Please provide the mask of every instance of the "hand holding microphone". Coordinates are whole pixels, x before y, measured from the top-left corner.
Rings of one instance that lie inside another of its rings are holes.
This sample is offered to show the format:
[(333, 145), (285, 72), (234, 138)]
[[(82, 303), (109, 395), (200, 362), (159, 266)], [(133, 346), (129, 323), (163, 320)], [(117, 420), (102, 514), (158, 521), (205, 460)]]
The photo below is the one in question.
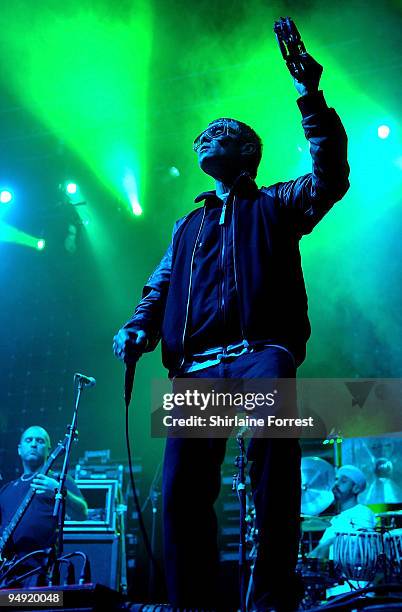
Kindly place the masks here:
[(143, 330), (133, 331), (123, 328), (114, 336), (113, 345), (114, 353), (118, 359), (122, 360), (126, 364), (125, 383), (125, 397), (127, 408), (130, 402), (132, 393), (136, 363), (147, 347), (148, 342), (146, 334)]
[(146, 334), (143, 330), (133, 331), (123, 328), (114, 336), (113, 343), (113, 350), (116, 357), (128, 364), (135, 364), (147, 347), (148, 342)]

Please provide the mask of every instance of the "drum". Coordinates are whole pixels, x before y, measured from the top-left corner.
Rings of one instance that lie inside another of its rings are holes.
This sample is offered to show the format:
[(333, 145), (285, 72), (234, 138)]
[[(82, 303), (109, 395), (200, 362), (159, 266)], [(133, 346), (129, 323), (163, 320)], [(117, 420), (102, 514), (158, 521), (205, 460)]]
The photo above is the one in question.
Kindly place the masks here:
[(374, 579), (378, 568), (378, 558), (382, 551), (382, 543), (381, 534), (374, 531), (353, 531), (346, 533), (337, 533), (336, 536), (333, 549), (333, 557), (335, 570), (339, 575), (348, 580), (352, 580), (370, 582)]
[(390, 530), (386, 535), (385, 542), (385, 548), (386, 556), (390, 566), (390, 570), (391, 578), (396, 580), (398, 583), (402, 578), (402, 528)]

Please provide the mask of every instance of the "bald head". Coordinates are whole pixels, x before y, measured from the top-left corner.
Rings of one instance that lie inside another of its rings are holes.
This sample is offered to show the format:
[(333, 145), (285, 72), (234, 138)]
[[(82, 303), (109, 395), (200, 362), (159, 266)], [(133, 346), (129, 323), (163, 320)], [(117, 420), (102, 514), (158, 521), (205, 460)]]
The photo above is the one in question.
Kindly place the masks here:
[(50, 449), (51, 444), (50, 437), (48, 433), (44, 428), (40, 426), (34, 425), (35, 426), (31, 426), (24, 431), (21, 435), (20, 442), (21, 443), (25, 438), (35, 436), (39, 436), (43, 437), (46, 441), (48, 445), (49, 449)]
[(22, 434), (18, 446), (18, 453), (22, 461), (25, 473), (34, 472), (41, 468), (46, 461), (50, 451), (51, 442), (48, 432), (41, 426), (34, 425), (25, 430)]

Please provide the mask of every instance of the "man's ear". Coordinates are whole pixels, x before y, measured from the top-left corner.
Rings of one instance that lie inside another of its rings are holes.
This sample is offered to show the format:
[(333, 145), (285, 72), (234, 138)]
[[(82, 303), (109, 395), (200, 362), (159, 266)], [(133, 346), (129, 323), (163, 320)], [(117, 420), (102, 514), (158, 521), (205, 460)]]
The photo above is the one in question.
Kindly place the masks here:
[(17, 451), (18, 451), (18, 455), (21, 456), (21, 452), (20, 448), (21, 450), (21, 446), (22, 445), (18, 444)]
[(356, 495), (358, 495), (361, 491), (361, 489), (359, 485), (355, 484), (352, 490), (352, 492)]
[(244, 143), (241, 148), (241, 153), (244, 155), (251, 155), (255, 153), (257, 149), (257, 144), (252, 142), (246, 142), (248, 143)]

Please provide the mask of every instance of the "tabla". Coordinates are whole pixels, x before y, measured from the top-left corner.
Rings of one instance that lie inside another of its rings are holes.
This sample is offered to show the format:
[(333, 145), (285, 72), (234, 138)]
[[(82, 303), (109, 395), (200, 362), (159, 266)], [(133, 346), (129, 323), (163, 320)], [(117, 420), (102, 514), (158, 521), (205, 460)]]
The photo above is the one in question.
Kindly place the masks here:
[(335, 571), (344, 578), (351, 580), (370, 582), (374, 579), (378, 566), (378, 558), (382, 551), (382, 541), (381, 534), (374, 531), (364, 530), (336, 534), (333, 550), (333, 556)]
[(402, 528), (390, 530), (386, 535), (385, 542), (385, 550), (388, 562), (389, 560), (391, 577), (397, 579), (397, 581), (402, 580)]

